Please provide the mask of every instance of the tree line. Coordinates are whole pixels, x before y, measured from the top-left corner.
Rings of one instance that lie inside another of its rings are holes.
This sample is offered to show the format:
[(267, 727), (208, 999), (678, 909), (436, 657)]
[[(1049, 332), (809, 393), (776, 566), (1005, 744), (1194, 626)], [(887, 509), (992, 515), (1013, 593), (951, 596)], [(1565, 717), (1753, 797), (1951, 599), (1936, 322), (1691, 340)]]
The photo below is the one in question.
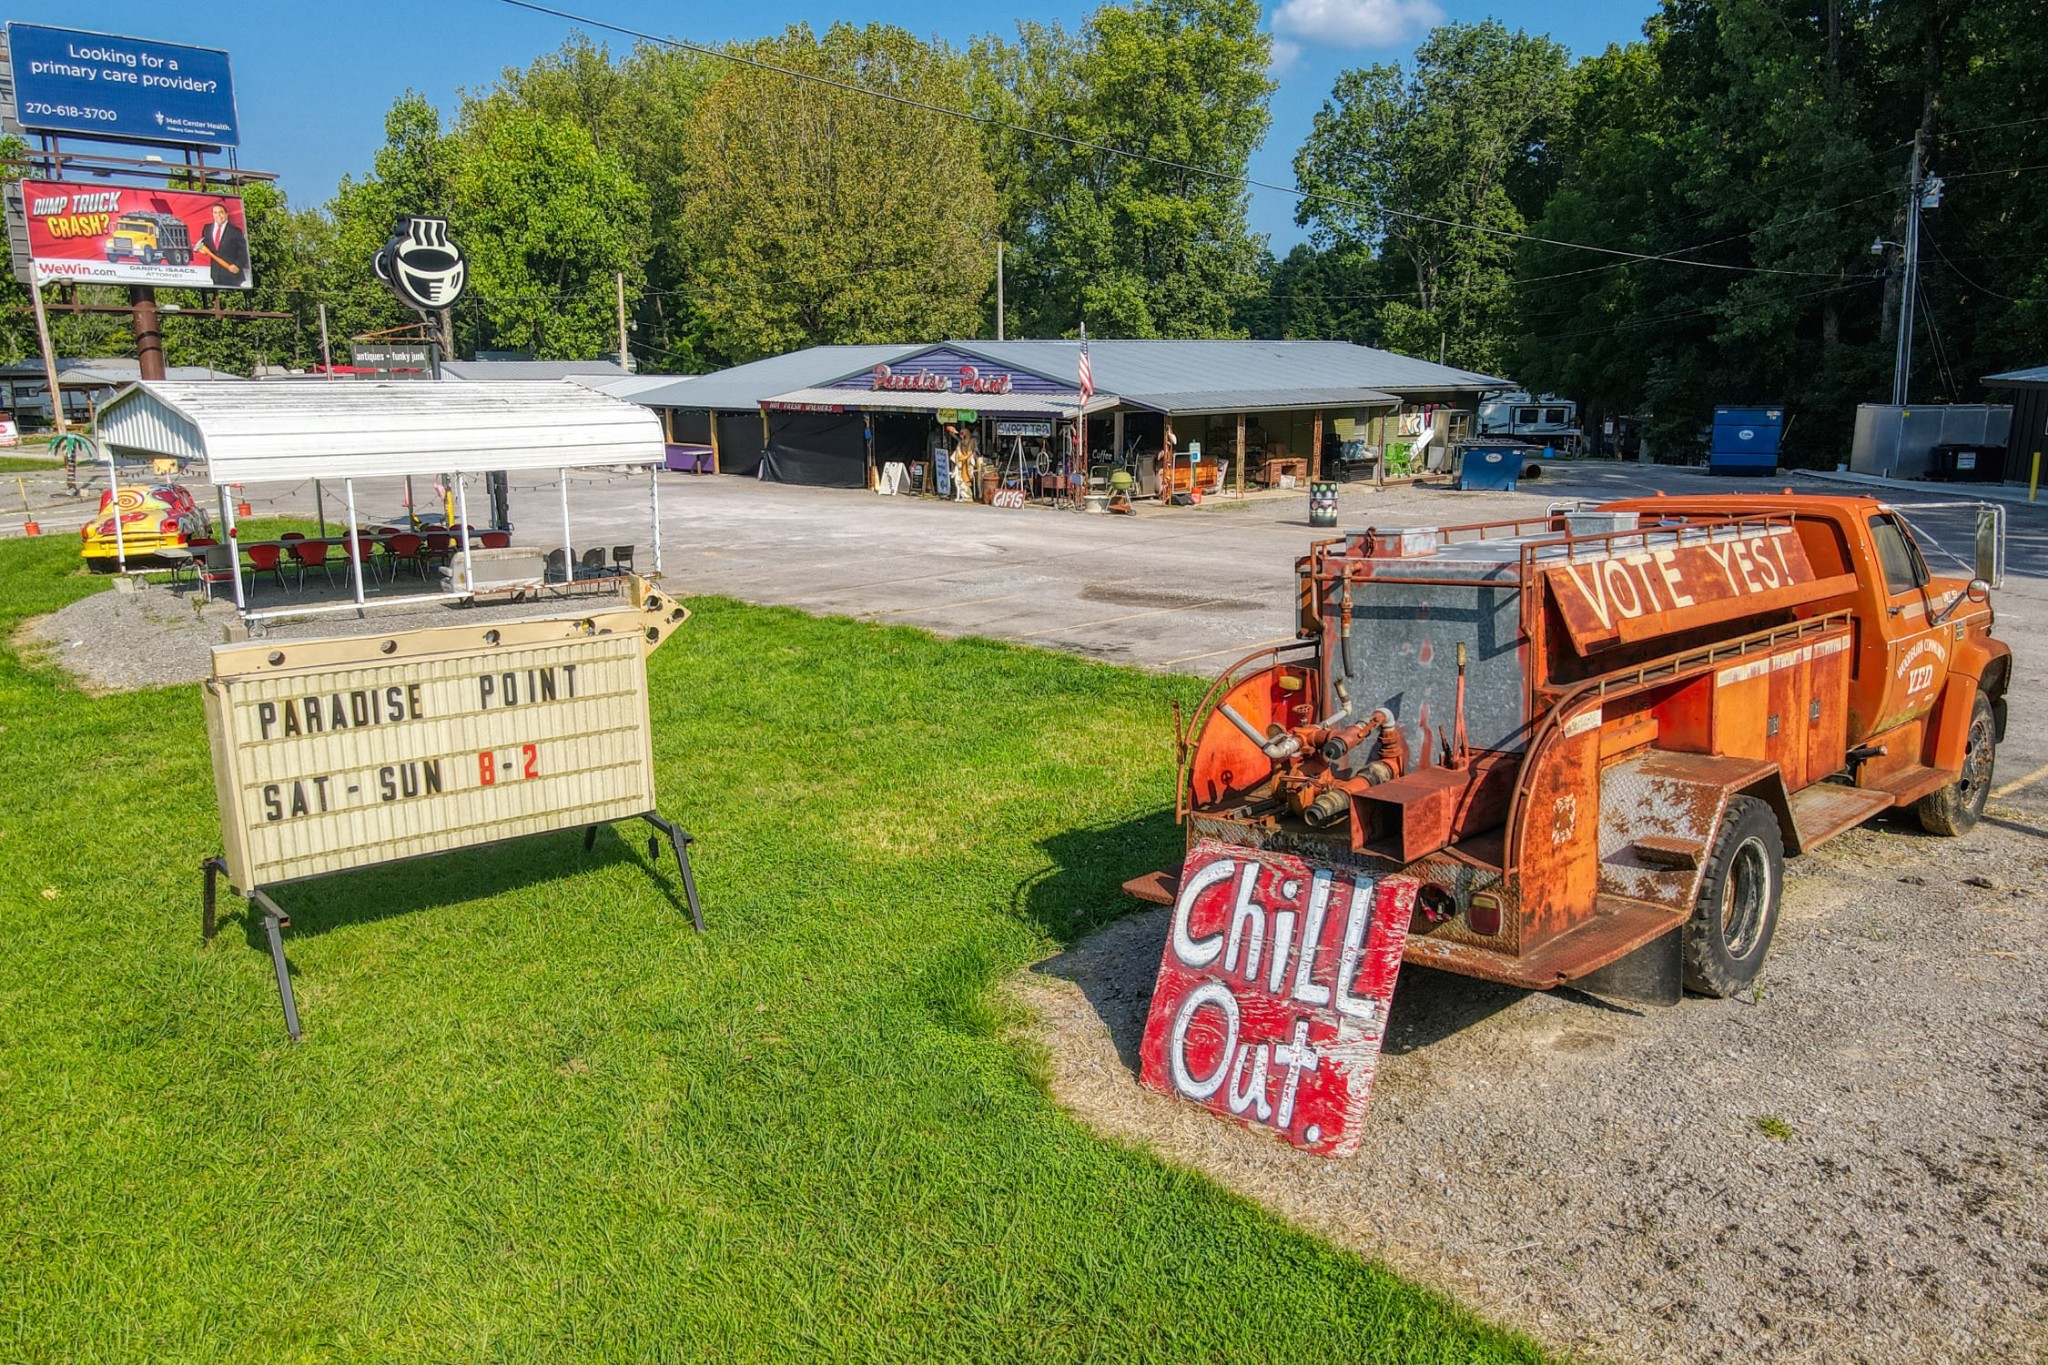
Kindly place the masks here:
[[(619, 56), (581, 36), (463, 97), (450, 118), (413, 91), (393, 103), (373, 163), (317, 209), (294, 208), (274, 185), (247, 191), (256, 288), (245, 303), (287, 316), (243, 325), (169, 316), (170, 360), (231, 370), (317, 362), (321, 302), (336, 342), (414, 320), (370, 275), (368, 260), (402, 213), (449, 216), (471, 260), (470, 293), (453, 317), (457, 349), (580, 358), (616, 350), (616, 289), (623, 278), (639, 368), (689, 373), (816, 344), (993, 335), (998, 242), (1009, 335), (1341, 338), (1443, 361), (1580, 399), (1588, 417), (1644, 415), (1661, 446), (1683, 445), (1717, 402), (1787, 404), (1794, 453), (1839, 459), (1855, 403), (1887, 398), (1902, 280), (1898, 252), (1911, 162), (1942, 179), (1939, 207), (1926, 211), (1914, 399), (1974, 399), (1982, 373), (2042, 360), (2048, 277), (2040, 244), (2048, 224), (2048, 33), (2008, 0), (1664, 0), (1637, 41), (1576, 60), (1555, 41), (1490, 21), (1437, 27), (1408, 60), (1341, 72), (1293, 161), (1304, 243), (1277, 258), (1247, 224), (1246, 166), (1268, 133), (1272, 52), (1257, 0), (1138, 0), (1101, 8), (1075, 30), (1031, 21), (956, 49), (887, 25), (804, 27), (711, 53), (643, 43)], [(60, 353), (123, 354), (130, 345), (121, 316), (57, 314)], [(33, 354), (23, 290), (12, 284), (0, 350)]]

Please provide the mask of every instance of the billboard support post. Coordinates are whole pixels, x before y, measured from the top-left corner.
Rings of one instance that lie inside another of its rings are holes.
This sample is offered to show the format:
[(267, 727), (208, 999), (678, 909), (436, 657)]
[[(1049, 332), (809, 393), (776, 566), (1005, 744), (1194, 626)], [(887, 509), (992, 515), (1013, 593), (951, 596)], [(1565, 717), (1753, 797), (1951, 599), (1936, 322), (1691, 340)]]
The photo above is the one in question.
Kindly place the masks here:
[(137, 286), (130, 289), (134, 335), (140, 378), (145, 381), (166, 379), (159, 314), (154, 287)]
[[(29, 286), (34, 306), (33, 310), (53, 414), (54, 429), (60, 436), (67, 431), (67, 420), (64, 412), (58, 370), (40, 284), (31, 281)], [(67, 460), (67, 473), (71, 491), (76, 494), (75, 459)]]

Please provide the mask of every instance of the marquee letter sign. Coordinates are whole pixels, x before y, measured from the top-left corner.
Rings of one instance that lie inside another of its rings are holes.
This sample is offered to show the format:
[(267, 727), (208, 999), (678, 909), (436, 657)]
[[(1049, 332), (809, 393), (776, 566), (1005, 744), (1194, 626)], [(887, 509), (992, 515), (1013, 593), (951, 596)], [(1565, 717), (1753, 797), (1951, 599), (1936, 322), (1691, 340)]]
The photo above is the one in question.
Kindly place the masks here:
[(1294, 855), (1241, 848), (1203, 840), (1185, 862), (1141, 1050), (1143, 1083), (1322, 1155), (1347, 1156), (1356, 1151), (1418, 885), (1406, 877), (1372, 878), (1356, 870), (1315, 867)]

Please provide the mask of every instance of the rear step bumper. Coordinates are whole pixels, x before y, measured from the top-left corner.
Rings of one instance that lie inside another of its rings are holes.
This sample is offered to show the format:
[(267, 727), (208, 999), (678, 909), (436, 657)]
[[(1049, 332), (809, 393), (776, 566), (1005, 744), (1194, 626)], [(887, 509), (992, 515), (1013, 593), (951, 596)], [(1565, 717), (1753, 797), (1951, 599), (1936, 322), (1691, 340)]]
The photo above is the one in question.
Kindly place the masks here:
[[(1564, 933), (1522, 956), (1510, 956), (1486, 947), (1411, 931), (1403, 955), (1404, 963), (1427, 966), (1505, 984), (1534, 989), (1552, 989), (1606, 967), (1658, 937), (1681, 927), (1688, 916), (1624, 897), (1602, 895), (1598, 900), (1595, 913)], [(1135, 898), (1159, 905), (1173, 905), (1178, 890), (1179, 870), (1163, 869), (1128, 880), (1122, 888)]]

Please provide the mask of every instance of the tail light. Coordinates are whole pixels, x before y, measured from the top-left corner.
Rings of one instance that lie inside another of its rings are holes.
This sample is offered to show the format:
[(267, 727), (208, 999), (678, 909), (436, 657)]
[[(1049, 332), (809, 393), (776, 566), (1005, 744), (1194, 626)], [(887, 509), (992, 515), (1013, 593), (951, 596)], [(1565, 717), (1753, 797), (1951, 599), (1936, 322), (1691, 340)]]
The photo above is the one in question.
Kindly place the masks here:
[(160, 522), (159, 531), (162, 535), (175, 535), (178, 530), (178, 522), (176, 518), (165, 518)]

